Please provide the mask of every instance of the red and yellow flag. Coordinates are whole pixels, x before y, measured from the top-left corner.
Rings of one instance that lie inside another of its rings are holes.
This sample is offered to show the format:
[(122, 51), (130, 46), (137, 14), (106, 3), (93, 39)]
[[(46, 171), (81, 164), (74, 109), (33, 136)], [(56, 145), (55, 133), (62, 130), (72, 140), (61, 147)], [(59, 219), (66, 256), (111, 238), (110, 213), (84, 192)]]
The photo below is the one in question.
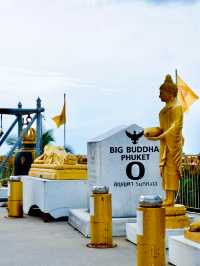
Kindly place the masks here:
[(178, 92), (177, 99), (178, 97), (178, 102), (182, 105), (183, 111), (184, 112), (188, 111), (190, 107), (193, 103), (194, 102), (198, 99), (199, 99), (199, 97), (185, 82), (181, 79), (179, 75), (177, 75), (177, 82)]
[(61, 125), (66, 123), (66, 104), (64, 103), (62, 110), (60, 114), (61, 115), (54, 116), (52, 119), (55, 123), (57, 127), (60, 127)]

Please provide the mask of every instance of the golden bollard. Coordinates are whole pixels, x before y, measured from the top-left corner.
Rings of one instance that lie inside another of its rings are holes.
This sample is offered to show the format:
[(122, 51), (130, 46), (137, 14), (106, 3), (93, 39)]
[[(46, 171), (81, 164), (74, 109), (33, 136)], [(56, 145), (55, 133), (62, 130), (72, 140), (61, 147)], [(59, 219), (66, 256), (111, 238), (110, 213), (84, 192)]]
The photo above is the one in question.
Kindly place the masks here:
[(108, 188), (104, 186), (94, 186), (93, 188), (93, 192), (90, 198), (90, 226), (91, 238), (90, 243), (86, 246), (93, 248), (111, 248), (116, 247), (116, 244), (113, 244), (112, 237), (112, 214), (111, 195)]
[(140, 197), (139, 206), (137, 210), (137, 266), (166, 266), (165, 255), (165, 209), (162, 205), (162, 199), (158, 196), (150, 195)]
[(22, 184), (21, 180), (19, 176), (11, 176), (8, 185), (8, 217), (14, 217), (19, 218), (23, 217), (22, 197)]

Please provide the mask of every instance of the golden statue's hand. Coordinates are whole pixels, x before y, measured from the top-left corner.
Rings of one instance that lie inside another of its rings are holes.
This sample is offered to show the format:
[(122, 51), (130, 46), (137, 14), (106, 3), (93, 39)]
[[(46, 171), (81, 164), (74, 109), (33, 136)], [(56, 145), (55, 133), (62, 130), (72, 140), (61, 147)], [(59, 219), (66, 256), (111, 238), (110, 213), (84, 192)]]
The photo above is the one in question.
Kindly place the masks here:
[(163, 130), (161, 128), (157, 127), (154, 127), (150, 128), (146, 128), (144, 131), (144, 135), (147, 139), (155, 141), (160, 139), (160, 137), (163, 133)]
[(163, 133), (158, 136), (153, 137), (147, 136), (146, 137), (147, 139), (155, 141), (158, 140), (160, 140), (166, 137), (164, 136), (167, 134)]

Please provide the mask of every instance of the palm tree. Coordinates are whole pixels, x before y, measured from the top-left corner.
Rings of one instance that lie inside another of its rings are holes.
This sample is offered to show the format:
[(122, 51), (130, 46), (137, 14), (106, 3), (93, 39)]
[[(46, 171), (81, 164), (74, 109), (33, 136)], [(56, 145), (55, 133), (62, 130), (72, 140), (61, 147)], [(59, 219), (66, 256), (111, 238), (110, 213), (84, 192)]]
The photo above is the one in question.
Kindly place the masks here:
[(70, 145), (66, 145), (64, 148), (67, 153), (75, 154), (74, 153), (74, 151), (72, 146)]
[(55, 141), (53, 134), (53, 129), (48, 129), (50, 130), (46, 130), (42, 135), (42, 152), (44, 151), (44, 147), (49, 144)]

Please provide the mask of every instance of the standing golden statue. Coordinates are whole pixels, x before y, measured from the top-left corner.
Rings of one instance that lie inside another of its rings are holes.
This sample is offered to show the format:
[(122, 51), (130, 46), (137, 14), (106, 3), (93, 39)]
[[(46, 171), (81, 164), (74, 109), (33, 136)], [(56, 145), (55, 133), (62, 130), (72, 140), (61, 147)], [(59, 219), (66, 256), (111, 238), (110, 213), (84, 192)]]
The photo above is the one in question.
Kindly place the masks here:
[(152, 128), (147, 128), (144, 132), (144, 136), (151, 140), (160, 140), (160, 172), (162, 179), (163, 188), (166, 193), (166, 197), (163, 203), (163, 205), (165, 208), (166, 219), (165, 220), (166, 228), (171, 229), (179, 228), (183, 228), (189, 226), (189, 219), (186, 213), (186, 209), (184, 205), (175, 204), (175, 195), (179, 188), (179, 182), (181, 175), (182, 148), (183, 144), (182, 130), (183, 124), (183, 114), (182, 107), (177, 102), (177, 95), (178, 89), (176, 85), (173, 81), (170, 75), (167, 75), (164, 82), (160, 87), (160, 96), (161, 101), (165, 102), (164, 108), (159, 112), (160, 127)]
[(179, 185), (179, 181), (181, 174), (182, 147), (183, 145), (182, 129), (183, 125), (183, 113), (181, 105), (177, 105), (177, 95), (178, 89), (175, 83), (173, 83), (171, 76), (167, 75), (164, 82), (160, 87), (160, 94), (159, 96), (161, 100), (166, 103), (164, 108), (159, 112), (160, 128), (147, 128), (144, 133), (145, 137), (151, 140), (160, 140), (160, 171), (162, 178), (163, 188), (166, 193), (166, 198), (163, 204), (165, 206), (173, 206), (174, 204), (175, 193), (178, 191)]

